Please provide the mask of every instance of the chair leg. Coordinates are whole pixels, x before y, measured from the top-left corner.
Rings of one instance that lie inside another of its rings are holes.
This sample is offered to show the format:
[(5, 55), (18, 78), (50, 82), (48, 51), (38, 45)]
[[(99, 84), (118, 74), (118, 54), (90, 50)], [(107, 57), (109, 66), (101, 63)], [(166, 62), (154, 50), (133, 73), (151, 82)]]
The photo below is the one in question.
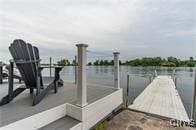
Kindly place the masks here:
[(13, 69), (14, 65), (12, 61), (10, 61), (9, 72), (8, 80), (9, 82), (8, 94), (10, 99), (8, 100), (12, 100), (13, 91), (13, 87), (14, 81), (13, 83), (14, 78), (13, 73)]
[(2, 99), (0, 102), (0, 106), (7, 104), (12, 101), (12, 100), (26, 89), (27, 88), (17, 88), (17, 89), (13, 91), (12, 95), (9, 94), (3, 98)]
[(36, 95), (39, 95), (40, 91), (39, 89), (36, 89)]
[(46, 95), (52, 88), (53, 90), (54, 85), (53, 87), (53, 84), (50, 84), (49, 86), (35, 95), (34, 96), (33, 103), (32, 104), (33, 106), (39, 103)]
[(59, 77), (58, 83), (58, 87), (63, 87), (63, 86), (64, 82), (63, 84), (64, 81), (60, 78)]
[(54, 84), (54, 92), (57, 93), (58, 89), (58, 81), (55, 81)]
[(40, 77), (38, 75), (37, 80), (37, 85), (36, 94), (37, 96), (40, 92), (41, 85), (40, 84)]
[(30, 88), (30, 93), (31, 95), (34, 91), (34, 89), (32, 88)]

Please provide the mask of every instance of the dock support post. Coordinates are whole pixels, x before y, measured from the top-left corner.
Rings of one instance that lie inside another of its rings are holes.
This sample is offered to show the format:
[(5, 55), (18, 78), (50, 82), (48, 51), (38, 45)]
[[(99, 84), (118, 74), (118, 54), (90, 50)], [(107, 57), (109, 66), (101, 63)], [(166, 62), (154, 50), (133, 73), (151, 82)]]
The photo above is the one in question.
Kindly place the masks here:
[(172, 76), (174, 82), (175, 79), (175, 69), (173, 69)]
[(120, 89), (120, 85), (119, 74), (119, 54), (121, 53), (117, 52), (115, 52), (113, 53), (114, 57), (114, 84), (115, 88)]
[(172, 78), (174, 82), (175, 86), (176, 90), (177, 88), (177, 80), (175, 68), (172, 73)]
[(196, 70), (195, 68), (194, 80), (193, 93), (192, 105), (191, 114), (191, 120), (192, 118), (195, 122), (196, 118), (195, 110), (196, 108)]
[(0, 84), (4, 83), (3, 82), (3, 68), (1, 64), (0, 66)]
[(126, 95), (127, 93), (126, 98), (126, 108), (128, 108), (129, 104), (129, 86), (130, 76), (128, 72), (127, 77), (127, 91)]
[(77, 84), (77, 56), (75, 56), (75, 60), (74, 64), (75, 68), (75, 84)]
[(51, 69), (52, 63), (52, 57), (50, 57), (50, 78), (52, 75), (52, 69), (51, 71), (52, 67)]
[(177, 90), (177, 77), (175, 75), (174, 79), (175, 87)]
[(149, 77), (149, 84), (152, 82), (153, 78), (153, 76), (151, 74)]
[(158, 76), (156, 69), (154, 72), (154, 78)]
[(88, 46), (89, 45), (83, 44), (78, 44), (76, 45), (78, 50), (77, 49), (78, 57), (77, 55), (78, 59), (78, 64), (77, 81), (78, 79), (77, 84), (77, 105), (81, 107), (83, 107), (87, 105), (88, 104), (87, 101), (87, 81), (86, 66), (87, 58), (86, 54), (86, 50)]

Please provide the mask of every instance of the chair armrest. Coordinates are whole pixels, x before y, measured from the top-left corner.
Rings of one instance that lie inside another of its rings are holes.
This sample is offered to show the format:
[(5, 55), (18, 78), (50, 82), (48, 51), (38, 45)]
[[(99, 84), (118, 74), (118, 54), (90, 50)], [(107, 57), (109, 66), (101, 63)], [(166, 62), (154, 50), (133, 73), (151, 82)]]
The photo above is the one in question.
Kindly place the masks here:
[(54, 66), (46, 65), (41, 65), (40, 68), (56, 68), (54, 69), (59, 68), (60, 69), (61, 67), (61, 69), (65, 66), (60, 66), (54, 65), (56, 66), (52, 65)]
[(55, 70), (55, 81), (59, 80), (60, 78), (60, 74), (59, 74), (62, 69), (64, 66), (48, 66), (50, 65), (44, 66), (43, 65), (38, 68), (42, 71), (44, 68), (54, 68)]
[(60, 74), (59, 74), (63, 67), (61, 66), (59, 67), (55, 67), (55, 81), (58, 81), (60, 78)]
[(38, 60), (24, 60), (20, 59), (22, 60), (10, 60), (10, 62), (15, 62), (17, 64), (21, 64), (34, 63), (42, 61), (40, 59)]

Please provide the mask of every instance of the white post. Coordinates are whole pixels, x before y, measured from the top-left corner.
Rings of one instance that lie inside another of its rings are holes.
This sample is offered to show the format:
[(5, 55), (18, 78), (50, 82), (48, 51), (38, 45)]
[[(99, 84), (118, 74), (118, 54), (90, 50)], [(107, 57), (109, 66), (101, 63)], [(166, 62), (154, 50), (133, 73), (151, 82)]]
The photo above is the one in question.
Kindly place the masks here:
[(52, 63), (52, 57), (49, 58), (50, 64), (50, 78), (52, 75), (52, 67), (51, 69)]
[(87, 105), (88, 104), (87, 101), (87, 83), (86, 68), (86, 63), (87, 59), (86, 54), (86, 48), (89, 46), (85, 44), (77, 44), (76, 47), (77, 45), (78, 53), (77, 51), (78, 55), (78, 68), (77, 72), (78, 70), (77, 77), (77, 105), (81, 107), (83, 107)]
[(4, 83), (3, 82), (3, 67), (0, 63), (0, 84)]
[(75, 64), (74, 62), (75, 70), (75, 84), (77, 84), (77, 56), (75, 56)]
[(173, 69), (173, 71), (172, 76), (174, 82), (175, 79), (175, 69)]
[(155, 77), (159, 76), (158, 75), (156, 69), (154, 72)]
[(195, 111), (196, 107), (196, 70), (195, 68), (194, 80), (193, 93), (192, 105), (191, 112), (191, 120), (192, 118), (195, 122), (196, 118), (196, 113), (195, 115), (196, 109)]
[(120, 85), (119, 74), (119, 54), (121, 53), (117, 52), (115, 52), (113, 53), (114, 57), (114, 84), (115, 88), (120, 89)]

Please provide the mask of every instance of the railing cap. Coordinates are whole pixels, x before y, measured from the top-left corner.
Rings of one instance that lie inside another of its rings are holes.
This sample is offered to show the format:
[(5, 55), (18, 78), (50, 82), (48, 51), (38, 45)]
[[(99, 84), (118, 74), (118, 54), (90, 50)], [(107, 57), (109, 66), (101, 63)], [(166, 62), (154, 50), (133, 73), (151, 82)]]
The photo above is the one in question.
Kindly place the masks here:
[(120, 52), (113, 52), (114, 55), (120, 54)]
[(87, 44), (79, 43), (81, 44), (76, 44), (77, 47), (88, 47), (88, 45)]

